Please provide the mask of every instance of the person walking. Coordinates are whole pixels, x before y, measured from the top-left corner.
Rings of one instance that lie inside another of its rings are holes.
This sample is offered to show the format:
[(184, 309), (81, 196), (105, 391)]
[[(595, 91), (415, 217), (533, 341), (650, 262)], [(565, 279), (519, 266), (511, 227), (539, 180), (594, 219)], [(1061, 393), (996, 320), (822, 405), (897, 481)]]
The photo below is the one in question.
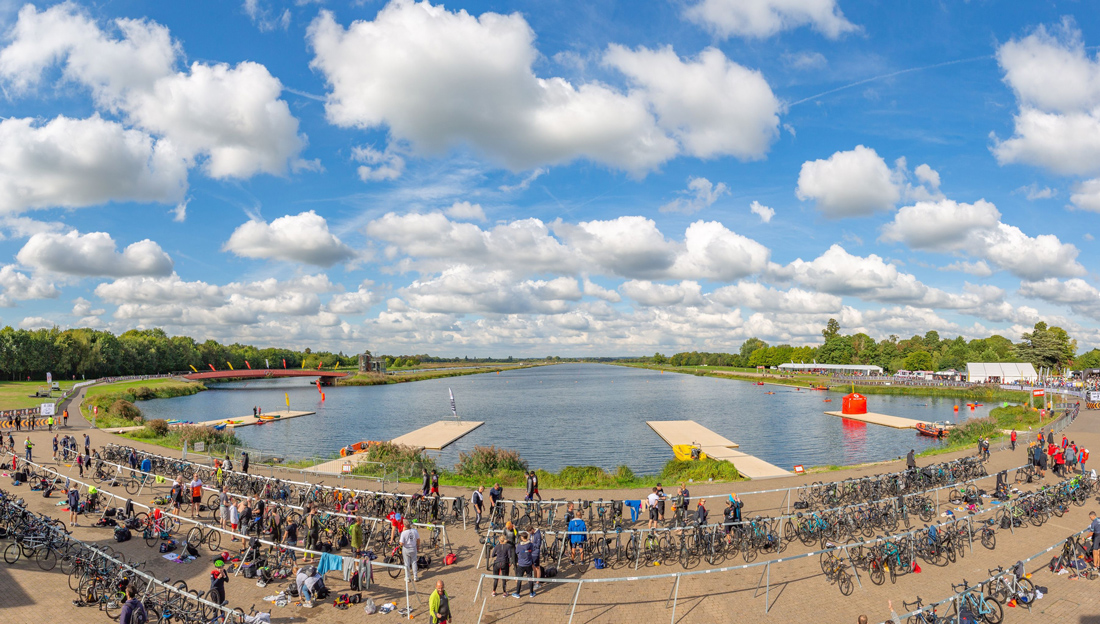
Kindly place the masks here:
[(428, 470), (426, 467), (422, 467), (422, 481), (421, 490), (422, 496), (427, 497), (430, 492), (430, 475)]
[(78, 468), (79, 477), (83, 478), (83, 466), (84, 468), (83, 456), (77, 453), (75, 462)]
[(25, 455), (27, 463), (32, 462), (32, 452), (33, 444), (28, 436), (25, 442)]
[(419, 580), (418, 559), (418, 553), (420, 545), (420, 538), (418, 533), (414, 526), (411, 522), (405, 521), (405, 528), (399, 536), (399, 542), (401, 546), (404, 564), (407, 573), (411, 570), (414, 583)]
[(55, 435), (52, 441), (53, 459), (56, 464), (58, 459), (59, 443), (57, 435)]
[(249, 466), (250, 460), (248, 452), (242, 452), (241, 469), (242, 473), (247, 474)]
[(908, 453), (906, 457), (907, 471), (912, 472), (916, 470), (915, 450), (911, 449)]
[(138, 596), (139, 592), (136, 584), (131, 584), (127, 586), (125, 593), (127, 599), (120, 612), (119, 620), (119, 624), (132, 624), (136, 622), (144, 623), (149, 621), (149, 616), (143, 603)]
[(430, 488), (429, 495), (438, 496), (439, 494), (439, 476), (437, 470), (433, 469), (430, 475)]
[(63, 417), (62, 415), (63, 422), (63, 426), (68, 429), (68, 425), (69, 413), (67, 409), (63, 411)]
[(520, 543), (516, 548), (516, 576), (518, 577), (516, 590), (511, 596), (515, 598), (519, 598), (522, 592), (523, 583), (522, 578), (526, 577), (530, 578), (529, 584), (530, 590), (529, 597), (535, 597), (532, 546), (528, 532), (522, 532), (520, 535)]
[(47, 417), (48, 432), (53, 432), (54, 418), (52, 414)]
[(85, 456), (90, 456), (90, 438), (89, 434), (85, 433), (84, 436), (84, 440)]
[(223, 529), (227, 529), (230, 521), (230, 512), (229, 510), (231, 506), (230, 498), (228, 494), (226, 485), (221, 486), (219, 496), (219, 512), (220, 524)]
[(78, 519), (79, 494), (78, 490), (75, 486), (69, 489), (67, 493), (67, 500), (70, 512), (70, 526), (79, 526)]
[(1010, 436), (1011, 450), (1014, 451), (1016, 447), (1017, 437), (1017, 433), (1015, 429), (1012, 429)]
[(451, 621), (451, 615), (449, 607), (449, 595), (444, 591), (444, 580), (438, 580), (435, 589), (429, 597), (429, 608), (430, 624), (449, 624)]
[[(492, 568), (492, 574), (495, 576), (508, 576), (511, 563), (515, 560), (516, 554), (515, 549), (507, 540), (504, 535), (500, 535), (497, 539), (497, 544), (493, 547), (492, 554), (493, 559)], [(507, 588), (508, 579), (499, 579), (493, 578), (492, 597), (498, 596), (496, 591), (498, 580), (503, 582), (502, 592), (508, 595)]]
[(484, 486), (479, 486), (472, 494), (471, 498), (475, 513), (475, 531), (480, 531), (480, 523), (482, 519), (484, 508), (484, 495), (483, 497)]
[(531, 476), (533, 495), (540, 502), (543, 500), (539, 491), (539, 482), (538, 477), (535, 471), (531, 469)]
[(1083, 476), (1086, 471), (1086, 462), (1089, 456), (1089, 452), (1087, 448), (1082, 448), (1080, 451), (1079, 461), (1080, 467), (1080, 472)]

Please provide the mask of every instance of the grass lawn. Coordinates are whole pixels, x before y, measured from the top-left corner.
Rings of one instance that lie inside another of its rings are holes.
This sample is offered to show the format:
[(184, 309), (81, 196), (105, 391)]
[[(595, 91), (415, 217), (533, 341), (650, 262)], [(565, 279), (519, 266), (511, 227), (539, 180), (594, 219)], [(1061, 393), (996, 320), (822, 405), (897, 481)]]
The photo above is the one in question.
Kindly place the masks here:
[[(135, 403), (141, 400), (157, 398), (169, 398), (193, 394), (206, 389), (202, 384), (170, 378), (157, 378), (96, 385), (88, 389), (85, 399), (81, 406), (82, 415), (90, 422), (93, 415), (93, 406), (99, 406), (99, 412), (96, 418), (96, 425), (102, 428), (110, 428), (132, 426), (138, 423), (108, 414), (108, 409), (117, 399)], [(138, 389), (149, 389), (149, 392), (138, 393)]]
[[(32, 398), (28, 396), (40, 388), (44, 388), (48, 385), (44, 381), (10, 381), (0, 382), (0, 410), (13, 409), (21, 409), (39, 406), (44, 402), (48, 402), (48, 399), (40, 398)], [(71, 381), (58, 380), (60, 387), (64, 390), (71, 388), (75, 382)], [(54, 397), (59, 399), (61, 392), (55, 392)]]

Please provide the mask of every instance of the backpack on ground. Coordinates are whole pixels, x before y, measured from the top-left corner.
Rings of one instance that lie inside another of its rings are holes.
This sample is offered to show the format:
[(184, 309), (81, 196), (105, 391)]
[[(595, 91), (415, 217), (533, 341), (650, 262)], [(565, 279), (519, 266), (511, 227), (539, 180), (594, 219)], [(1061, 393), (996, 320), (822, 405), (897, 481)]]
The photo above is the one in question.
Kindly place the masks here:
[(426, 570), (430, 568), (431, 564), (431, 557), (429, 556), (419, 555), (417, 561), (417, 565), (418, 569), (422, 570)]
[(554, 578), (558, 575), (558, 570), (556, 566), (547, 566), (542, 572), (542, 576), (546, 578)]
[(114, 532), (114, 538), (116, 542), (123, 542), (128, 541), (132, 538), (131, 531), (124, 527), (117, 527)]
[(604, 569), (606, 566), (604, 560), (598, 557), (594, 559), (594, 563), (595, 569)]
[(457, 561), (457, 555), (453, 552), (447, 554), (444, 558), (444, 565), (454, 565)]
[(135, 530), (141, 528), (141, 522), (136, 518), (128, 518), (123, 525), (130, 530)]
[(350, 589), (356, 591), (360, 590), (360, 579), (358, 571), (354, 571), (351, 575), (350, 580)]

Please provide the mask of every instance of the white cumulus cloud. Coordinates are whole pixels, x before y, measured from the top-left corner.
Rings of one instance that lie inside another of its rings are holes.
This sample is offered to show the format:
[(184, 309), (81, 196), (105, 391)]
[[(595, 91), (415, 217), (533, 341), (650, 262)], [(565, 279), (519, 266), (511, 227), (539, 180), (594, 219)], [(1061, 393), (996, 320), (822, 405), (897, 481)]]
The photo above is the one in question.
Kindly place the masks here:
[[(394, 139), (407, 143), (417, 152), (438, 153), (464, 144), (515, 171), (584, 158), (641, 175), (682, 152), (706, 157), (729, 154), (742, 158), (760, 158), (774, 139), (779, 103), (760, 74), (733, 63), (717, 50), (707, 49), (697, 59), (684, 61), (669, 48), (657, 51), (609, 48), (604, 62), (622, 71), (636, 88), (623, 92), (597, 81), (575, 85), (562, 78), (537, 76), (532, 67), (539, 54), (534, 45), (535, 33), (520, 14), (485, 13), (479, 16), (409, 0), (393, 0), (371, 21), (355, 21), (345, 28), (324, 10), (308, 29), (308, 41), (315, 54), (312, 64), (329, 85), (325, 111), (330, 122), (343, 127), (375, 128), (385, 126)], [(666, 75), (654, 69), (673, 70), (676, 75)]]
[(474, 204), (468, 201), (456, 202), (444, 211), (446, 215), (454, 219), (485, 221), (486, 216), (482, 207), (478, 204)]
[(658, 209), (662, 212), (676, 212), (684, 214), (693, 214), (711, 206), (722, 196), (729, 193), (729, 187), (723, 183), (714, 184), (704, 177), (689, 177), (688, 182), (688, 190), (680, 192), (689, 197), (681, 197), (663, 205)]
[(901, 198), (901, 190), (893, 172), (875, 150), (858, 144), (853, 150), (837, 152), (827, 159), (806, 162), (801, 166), (796, 194), (802, 200), (814, 200), (819, 211), (828, 218), (858, 217), (892, 209)]
[(38, 275), (31, 277), (17, 270), (14, 265), (6, 265), (0, 268), (0, 307), (9, 307), (15, 305), (16, 301), (57, 298), (61, 293), (53, 283)]
[(17, 258), (20, 263), (40, 271), (77, 276), (125, 277), (130, 276), (166, 276), (172, 274), (173, 262), (157, 243), (147, 239), (129, 245), (120, 254), (113, 238), (106, 232), (93, 232), (85, 234), (73, 231), (66, 234), (50, 233), (39, 233), (32, 236), (18, 253)]
[(775, 214), (775, 210), (754, 200), (750, 206), (750, 213), (758, 215), (763, 223), (769, 223)]
[(173, 203), (182, 200), (187, 187), (187, 165), (171, 142), (155, 139), (144, 133), (94, 115), (87, 119), (76, 119), (60, 116), (42, 124), (28, 118), (10, 118), (0, 121), (0, 213), (15, 213), (30, 209), (54, 207), (77, 208), (117, 201)]
[(725, 37), (738, 36), (749, 38), (767, 38), (779, 32), (805, 26), (809, 26), (832, 40), (859, 28), (846, 19), (835, 0), (701, 0), (686, 9), (685, 13), (688, 19), (703, 26), (715, 34)]
[(270, 223), (260, 220), (251, 220), (238, 227), (224, 245), (224, 249), (242, 257), (262, 258), (291, 261), (326, 267), (353, 259), (357, 253), (331, 233), (325, 219), (312, 211), (277, 218)]

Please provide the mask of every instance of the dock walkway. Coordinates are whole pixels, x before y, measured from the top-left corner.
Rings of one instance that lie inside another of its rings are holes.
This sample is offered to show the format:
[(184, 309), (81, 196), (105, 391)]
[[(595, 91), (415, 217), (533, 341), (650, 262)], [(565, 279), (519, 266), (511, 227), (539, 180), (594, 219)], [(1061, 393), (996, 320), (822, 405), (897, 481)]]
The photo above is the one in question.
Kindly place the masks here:
[(737, 444), (691, 420), (681, 420), (677, 421), (647, 421), (647, 425), (671, 446), (696, 444), (700, 446), (701, 451), (714, 459), (728, 461), (733, 464), (741, 474), (754, 480), (774, 477), (789, 476), (790, 472), (738, 450)]
[[(433, 450), (441, 450), (484, 424), (479, 421), (465, 421), (441, 420), (393, 439), (392, 443)], [(331, 474), (340, 474), (346, 465), (354, 466), (366, 460), (367, 454), (361, 453), (347, 457), (343, 457), (320, 463), (306, 469), (310, 471)]]
[(827, 411), (826, 414), (843, 418), (900, 429), (909, 429), (914, 428), (919, 424), (931, 424), (931, 421), (923, 421), (900, 417), (869, 412), (864, 414), (845, 414), (840, 411)]

